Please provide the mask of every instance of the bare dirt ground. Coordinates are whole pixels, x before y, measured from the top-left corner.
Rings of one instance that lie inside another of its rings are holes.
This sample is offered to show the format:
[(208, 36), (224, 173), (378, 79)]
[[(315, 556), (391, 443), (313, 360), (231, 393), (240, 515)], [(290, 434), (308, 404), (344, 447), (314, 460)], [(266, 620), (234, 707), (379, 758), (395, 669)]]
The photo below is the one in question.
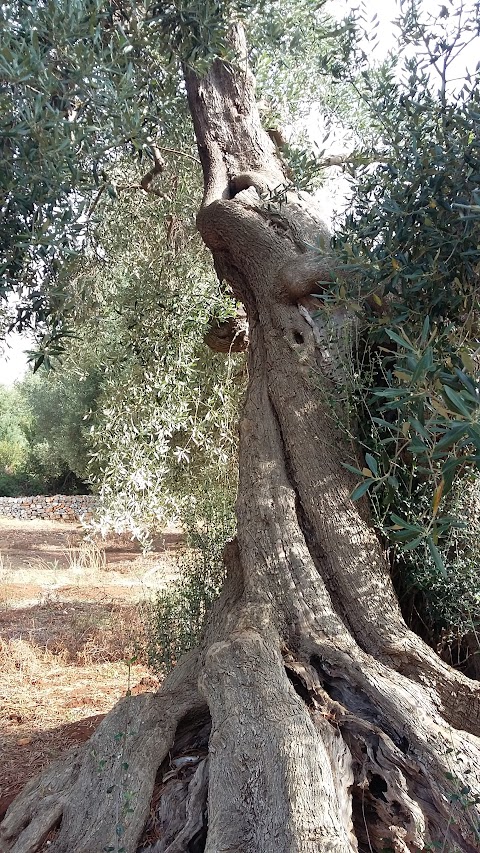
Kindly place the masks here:
[(135, 693), (158, 688), (158, 683), (144, 664), (141, 653), (142, 621), (138, 604), (172, 582), (177, 571), (176, 554), (182, 547), (182, 536), (178, 530), (168, 530), (154, 542), (154, 551), (144, 556), (139, 546), (124, 537), (113, 537), (105, 542), (87, 543), (80, 525), (61, 522), (0, 518), (0, 767), (0, 817), (23, 785), (44, 766), (73, 744), (87, 739), (105, 714), (129, 688)]

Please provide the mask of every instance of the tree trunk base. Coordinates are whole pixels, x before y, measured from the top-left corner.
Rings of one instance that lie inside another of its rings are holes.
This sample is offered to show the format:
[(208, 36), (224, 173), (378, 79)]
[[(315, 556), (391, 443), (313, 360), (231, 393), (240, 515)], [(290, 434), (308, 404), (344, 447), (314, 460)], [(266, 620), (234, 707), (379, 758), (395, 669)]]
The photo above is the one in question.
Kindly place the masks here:
[[(203, 648), (181, 660), (159, 693), (124, 698), (107, 716), (89, 742), (72, 751), (30, 782), (8, 811), (0, 831), (1, 853), (33, 853), (47, 849), (53, 853), (234, 853), (341, 853), (394, 851), (398, 853), (442, 849), (447, 853), (479, 853), (480, 740), (448, 725), (436, 711), (426, 690), (353, 645), (345, 655), (337, 639), (326, 638), (313, 623), (302, 633), (296, 633), (296, 651), (282, 639), (262, 609), (245, 602), (242, 585), (231, 577), (213, 613), (216, 641), (206, 636)], [(237, 568), (238, 550), (233, 543), (227, 553)]]
[[(185, 740), (181, 721), (199, 718), (205, 727), (205, 704), (196, 687), (196, 657), (189, 654), (169, 677), (162, 693), (128, 696), (120, 701), (104, 719), (90, 740), (77, 749), (69, 751), (63, 760), (55, 762), (38, 777), (30, 782), (9, 808), (0, 829), (0, 850), (15, 853), (34, 853), (41, 850), (48, 836), (48, 849), (57, 853), (118, 853), (136, 850), (149, 815), (151, 799), (158, 771), (174, 746), (177, 734)], [(193, 788), (189, 800), (193, 804), (195, 799)], [(207, 736), (203, 735), (203, 745)]]

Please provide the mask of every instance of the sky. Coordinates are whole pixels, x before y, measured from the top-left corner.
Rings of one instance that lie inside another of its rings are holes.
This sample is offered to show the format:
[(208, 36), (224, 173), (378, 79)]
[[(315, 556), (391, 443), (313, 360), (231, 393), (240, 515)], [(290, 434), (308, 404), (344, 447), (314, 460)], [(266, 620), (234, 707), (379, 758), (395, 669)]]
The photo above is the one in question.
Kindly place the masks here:
[(16, 381), (22, 378), (27, 369), (27, 365), (25, 349), (32, 349), (32, 342), (24, 337), (12, 332), (8, 337), (6, 345), (4, 347), (4, 353), (0, 357), (0, 384), (10, 386)]
[[(367, 21), (377, 15), (378, 55), (379, 59), (395, 46), (395, 29), (392, 25), (392, 21), (397, 17), (399, 8), (397, 0), (364, 0)], [(25, 351), (32, 348), (32, 342), (13, 334), (8, 337), (8, 345), (0, 355), (0, 384), (10, 385), (22, 377), (27, 370)], [(332, 219), (338, 200), (338, 187), (327, 186), (320, 201), (325, 209), (326, 217)], [(459, 63), (458, 76), (463, 75), (466, 63), (473, 71), (480, 55), (480, 45), (477, 40), (477, 44), (471, 45)], [(340, 19), (352, 8), (351, 0), (335, 0), (331, 5), (332, 12)], [(444, 3), (451, 9), (450, 0), (441, 1), (437, 0), (423, 0), (424, 9), (433, 13), (437, 13)], [(452, 0), (453, 9), (457, 5), (456, 0)]]

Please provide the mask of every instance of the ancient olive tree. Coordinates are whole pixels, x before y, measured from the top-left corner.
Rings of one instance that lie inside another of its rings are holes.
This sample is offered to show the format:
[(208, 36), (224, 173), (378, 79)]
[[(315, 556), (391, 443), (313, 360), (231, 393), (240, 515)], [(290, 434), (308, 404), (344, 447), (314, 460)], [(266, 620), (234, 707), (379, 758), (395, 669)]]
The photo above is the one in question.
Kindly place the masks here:
[(341, 398), (355, 318), (341, 310), (312, 318), (310, 292), (337, 275), (336, 260), (328, 251), (328, 234), (310, 197), (290, 191), (278, 150), (261, 125), (242, 27), (232, 22), (229, 28), (229, 56), (211, 62), (203, 73), (184, 63), (185, 86), (203, 171), (205, 191), (197, 222), (218, 274), (245, 308), (249, 323), (248, 387), (239, 425), (239, 478), (236, 537), (225, 546), (227, 579), (198, 647), (182, 658), (156, 694), (124, 698), (105, 719), (90, 741), (44, 771), (12, 804), (1, 827), (1, 849), (18, 853), (41, 849), (47, 837), (54, 853), (99, 853), (103, 851), (310, 851), (477, 851), (480, 784), (480, 687), (448, 666), (404, 624), (384, 556), (364, 499), (352, 503), (350, 496), (356, 481), (342, 463), (352, 454), (331, 413), (329, 400)]

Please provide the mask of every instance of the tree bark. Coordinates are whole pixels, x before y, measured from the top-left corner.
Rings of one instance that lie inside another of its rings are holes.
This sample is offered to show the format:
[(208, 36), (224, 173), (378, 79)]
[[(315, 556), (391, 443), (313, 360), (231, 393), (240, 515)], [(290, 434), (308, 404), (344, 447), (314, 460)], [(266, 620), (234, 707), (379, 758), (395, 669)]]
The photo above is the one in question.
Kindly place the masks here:
[[(232, 34), (239, 58), (236, 68), (217, 61), (203, 80), (187, 69), (184, 76), (205, 180), (205, 197), (197, 222), (219, 274), (245, 306), (249, 324), (249, 384), (240, 424), (240, 476), (237, 503), (238, 533), (224, 553), (229, 575), (199, 648), (178, 664), (159, 694), (118, 705), (80, 755), (67, 759), (62, 784), (53, 784), (49, 771), (27, 787), (8, 812), (1, 831), (2, 850), (24, 853), (40, 849), (48, 829), (60, 825), (48, 849), (54, 852), (188, 851), (263, 853), (444, 850), (474, 853), (480, 849), (480, 686), (449, 667), (404, 625), (381, 546), (371, 525), (366, 502), (351, 503), (352, 480), (341, 463), (352, 453), (334, 424), (329, 401), (341, 401), (350, 319), (312, 320), (307, 299), (316, 278), (324, 280), (334, 260), (308, 251), (314, 239), (326, 240), (326, 230), (312, 202), (288, 189), (275, 146), (261, 128), (241, 30)], [(120, 733), (120, 748), (111, 751), (115, 733)], [(127, 725), (119, 722), (129, 706)]]

